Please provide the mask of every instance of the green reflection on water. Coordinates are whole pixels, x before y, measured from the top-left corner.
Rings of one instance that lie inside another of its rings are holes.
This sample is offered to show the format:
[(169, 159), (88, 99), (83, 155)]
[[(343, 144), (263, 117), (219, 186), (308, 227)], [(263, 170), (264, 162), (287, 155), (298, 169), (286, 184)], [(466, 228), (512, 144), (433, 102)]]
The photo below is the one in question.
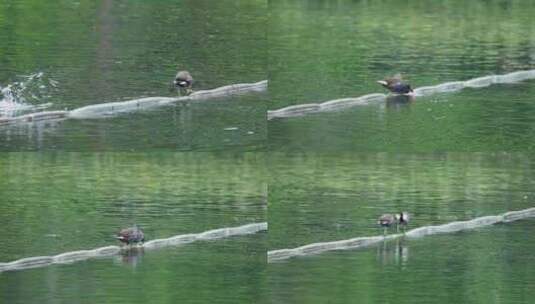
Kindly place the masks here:
[(251, 236), (237, 237), (213, 242), (197, 243), (155, 251), (146, 252), (142, 255), (132, 256), (119, 256), (97, 260), (91, 260), (70, 265), (59, 265), (38, 269), (0, 274), (0, 285), (3, 290), (0, 296), (0, 302), (5, 303), (165, 303), (260, 303), (265, 297), (264, 274), (266, 266), (265, 242), (267, 234), (261, 233)]
[(411, 228), (462, 220), (488, 215), (495, 215), (508, 211), (533, 207), (535, 179), (534, 158), (524, 154), (457, 154), (453, 153), (437, 154), (317, 154), (313, 153), (299, 154), (288, 154), (276, 153), (270, 155), (269, 163), (273, 168), (269, 182), (268, 210), (270, 249), (292, 248), (316, 242), (340, 240), (360, 236), (382, 235), (382, 230), (376, 226), (376, 219), (383, 213), (409, 211), (412, 215)]
[[(271, 110), (290, 105), (324, 101), (386, 91), (374, 81), (399, 72), (404, 73), (414, 88), (519, 70), (534, 69), (533, 57), (535, 24), (530, 16), (535, 14), (535, 3), (524, 1), (451, 1), (435, 2), (420, 1), (275, 1), (271, 7), (269, 33)], [(275, 119), (269, 123), (269, 148), (278, 151), (324, 150), (385, 151), (473, 151), (532, 150), (533, 126), (533, 81), (520, 84), (498, 86), (418, 99), (410, 105), (384, 104), (363, 106), (335, 113), (318, 114), (303, 118)]]
[(51, 255), (73, 250), (90, 249), (117, 243), (112, 236), (121, 228), (137, 223), (144, 229), (148, 239), (165, 238), (180, 234), (195, 233), (211, 229), (237, 226), (250, 223), (266, 221), (265, 213), (266, 189), (263, 154), (161, 153), (134, 154), (130, 153), (61, 153), (57, 154), (23, 153), (0, 154), (0, 196), (2, 200), (0, 207), (0, 219), (4, 226), (2, 239), (4, 244), (0, 250), (0, 262), (6, 262), (28, 256)]
[(535, 220), (527, 220), (514, 223), (489, 227), (479, 230), (449, 235), (442, 235), (416, 240), (387, 243), (362, 250), (326, 253), (309, 258), (299, 258), (269, 265), (269, 283), (270, 297), (274, 302), (281, 301), (288, 303), (450, 303), (529, 303), (535, 294), (531, 283), (535, 278), (535, 272), (528, 266), (532, 259), (532, 251), (535, 249), (528, 232), (534, 228)]
[[(52, 103), (51, 110), (74, 109), (84, 105), (133, 99), (150, 96), (174, 96), (177, 92), (169, 92), (169, 86), (178, 68), (190, 70), (196, 80), (194, 89), (208, 89), (236, 83), (249, 83), (266, 79), (267, 51), (266, 27), (267, 19), (267, 1), (120, 1), (68, 1), (49, 4), (31, 0), (18, 0), (0, 3), (0, 49), (0, 88), (21, 80), (19, 76), (41, 72), (58, 83), (58, 90), (45, 100)], [(70, 151), (135, 150), (258, 150), (265, 146), (265, 98), (249, 96), (187, 107), (171, 107), (143, 114), (86, 122), (69, 121), (56, 124), (43, 124), (0, 129), (0, 150), (16, 151), (61, 149)], [(224, 128), (239, 128), (239, 132), (226, 132)]]

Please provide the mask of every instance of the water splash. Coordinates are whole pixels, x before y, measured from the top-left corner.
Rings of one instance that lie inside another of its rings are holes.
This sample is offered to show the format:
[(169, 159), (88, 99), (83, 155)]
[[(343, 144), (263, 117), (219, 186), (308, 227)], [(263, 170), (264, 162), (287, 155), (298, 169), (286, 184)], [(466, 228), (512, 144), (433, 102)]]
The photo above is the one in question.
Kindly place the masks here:
[(0, 126), (7, 125), (21, 124), (39, 121), (55, 121), (67, 119), (98, 119), (112, 117), (123, 114), (148, 110), (182, 102), (199, 102), (253, 93), (262, 93), (267, 91), (268, 80), (264, 80), (254, 83), (244, 83), (228, 85), (209, 90), (203, 90), (197, 91), (188, 96), (176, 97), (150, 97), (124, 101), (103, 103), (90, 105), (68, 111), (46, 111), (8, 117), (2, 117), (0, 114)]
[(53, 103), (45, 102), (52, 97), (53, 93), (57, 90), (58, 82), (48, 77), (43, 72), (39, 72), (28, 75), (18, 76), (19, 79), (11, 83), (4, 87), (0, 86), (0, 117), (5, 116), (11, 117), (23, 113), (43, 109), (50, 107)]

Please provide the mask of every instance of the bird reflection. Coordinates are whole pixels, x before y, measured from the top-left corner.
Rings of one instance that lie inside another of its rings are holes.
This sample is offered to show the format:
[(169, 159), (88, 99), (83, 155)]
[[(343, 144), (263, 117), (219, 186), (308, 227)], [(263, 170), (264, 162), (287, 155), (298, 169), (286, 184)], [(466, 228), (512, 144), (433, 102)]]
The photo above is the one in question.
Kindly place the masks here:
[(413, 102), (415, 98), (414, 95), (388, 95), (386, 99), (386, 104), (388, 108), (399, 109), (400, 109), (409, 105)]
[(404, 268), (408, 262), (409, 256), (409, 249), (403, 238), (398, 238), (389, 242), (385, 241), (377, 247), (377, 257), (381, 264), (386, 265), (391, 264), (400, 265)]
[(130, 247), (121, 249), (120, 253), (118, 256), (117, 261), (118, 261), (122, 264), (131, 266), (132, 268), (136, 268), (138, 264), (142, 263), (142, 259), (144, 252), (143, 247), (137, 246), (128, 246)]

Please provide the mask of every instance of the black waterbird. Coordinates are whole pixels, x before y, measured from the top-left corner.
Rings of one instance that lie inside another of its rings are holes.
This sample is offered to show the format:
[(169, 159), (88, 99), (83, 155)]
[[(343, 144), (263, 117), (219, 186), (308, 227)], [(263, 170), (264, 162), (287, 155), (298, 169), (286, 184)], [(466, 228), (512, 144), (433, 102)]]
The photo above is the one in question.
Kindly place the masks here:
[(413, 90), (409, 84), (403, 81), (401, 76), (402, 75), (398, 74), (396, 75), (376, 82), (380, 84), (391, 92), (397, 94), (409, 94), (413, 93)]

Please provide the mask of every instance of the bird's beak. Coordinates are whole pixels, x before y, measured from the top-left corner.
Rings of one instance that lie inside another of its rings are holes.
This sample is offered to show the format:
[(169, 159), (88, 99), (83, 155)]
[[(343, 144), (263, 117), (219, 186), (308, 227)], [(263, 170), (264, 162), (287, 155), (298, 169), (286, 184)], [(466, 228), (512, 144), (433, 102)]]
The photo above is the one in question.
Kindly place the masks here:
[(382, 85), (385, 86), (387, 85), (387, 82), (383, 80), (379, 80), (379, 81), (376, 82)]

